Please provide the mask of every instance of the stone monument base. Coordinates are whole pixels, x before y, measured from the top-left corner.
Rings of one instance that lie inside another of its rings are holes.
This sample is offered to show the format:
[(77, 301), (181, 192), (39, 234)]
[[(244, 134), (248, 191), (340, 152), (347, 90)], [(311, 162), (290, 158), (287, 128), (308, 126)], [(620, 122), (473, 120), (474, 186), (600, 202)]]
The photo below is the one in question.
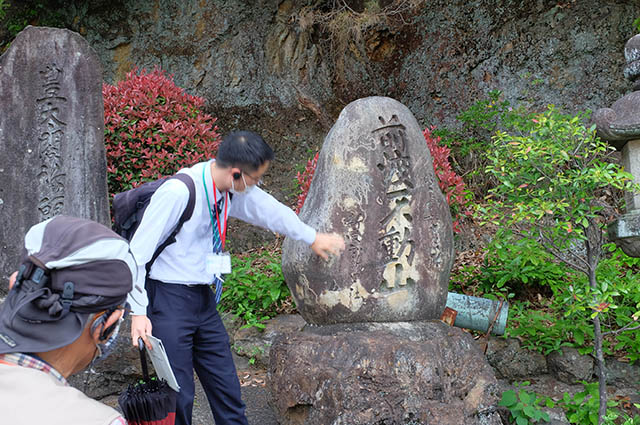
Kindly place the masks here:
[(415, 322), (342, 324), (317, 327), (306, 327), (302, 332), (288, 333), (275, 340), (270, 352), (270, 363), (268, 381), (275, 409), (281, 424), (293, 425), (360, 424), (498, 425), (503, 424), (495, 408), (500, 397), (497, 381), (481, 350), (468, 333), (438, 321)]
[(634, 257), (640, 257), (640, 210), (635, 210), (620, 216), (608, 226), (608, 238), (612, 241), (628, 255)]

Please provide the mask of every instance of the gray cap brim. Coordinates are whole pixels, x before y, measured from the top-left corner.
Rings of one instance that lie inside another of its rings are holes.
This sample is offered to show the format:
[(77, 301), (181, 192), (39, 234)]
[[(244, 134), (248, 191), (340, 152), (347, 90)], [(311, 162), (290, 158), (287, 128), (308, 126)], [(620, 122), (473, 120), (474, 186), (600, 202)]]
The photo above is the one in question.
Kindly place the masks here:
[(87, 313), (70, 312), (57, 320), (52, 320), (48, 315), (44, 316), (45, 311), (37, 308), (31, 301), (18, 309), (20, 305), (28, 295), (26, 291), (11, 290), (5, 302), (0, 305), (0, 354), (17, 352), (26, 353), (38, 353), (50, 351), (70, 344), (80, 336), (91, 314)]

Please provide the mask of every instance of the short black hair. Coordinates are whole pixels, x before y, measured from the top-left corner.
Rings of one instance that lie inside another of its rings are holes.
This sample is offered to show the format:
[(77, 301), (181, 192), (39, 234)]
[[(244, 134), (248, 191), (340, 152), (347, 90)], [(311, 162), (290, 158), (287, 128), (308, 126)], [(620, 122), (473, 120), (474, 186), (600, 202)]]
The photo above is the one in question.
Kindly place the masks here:
[(247, 131), (237, 131), (231, 133), (224, 137), (218, 149), (216, 160), (217, 164), (223, 168), (236, 166), (242, 169), (256, 170), (266, 162), (274, 160), (274, 152), (261, 136), (253, 132)]

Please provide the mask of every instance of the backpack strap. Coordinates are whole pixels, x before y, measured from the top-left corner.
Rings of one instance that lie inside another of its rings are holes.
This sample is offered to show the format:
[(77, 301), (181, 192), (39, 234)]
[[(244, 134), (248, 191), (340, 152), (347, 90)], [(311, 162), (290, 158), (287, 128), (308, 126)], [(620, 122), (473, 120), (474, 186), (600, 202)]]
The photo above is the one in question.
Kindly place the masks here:
[(177, 225), (169, 236), (155, 251), (151, 259), (146, 265), (146, 273), (149, 274), (152, 265), (165, 248), (176, 241), (176, 237), (185, 222), (189, 220), (192, 216), (195, 204), (195, 185), (193, 180), (187, 173), (178, 173), (166, 180), (177, 179), (183, 182), (187, 187), (189, 191), (189, 199), (186, 207), (179, 219)]

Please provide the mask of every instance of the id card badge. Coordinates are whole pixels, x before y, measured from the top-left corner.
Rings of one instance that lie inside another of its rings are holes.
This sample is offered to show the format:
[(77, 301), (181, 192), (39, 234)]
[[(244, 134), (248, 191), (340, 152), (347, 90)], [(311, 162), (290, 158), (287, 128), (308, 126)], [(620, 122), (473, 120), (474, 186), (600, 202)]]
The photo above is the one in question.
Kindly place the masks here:
[(231, 274), (231, 260), (230, 253), (226, 252), (221, 253), (213, 253), (207, 254), (206, 259), (206, 272), (209, 274)]

